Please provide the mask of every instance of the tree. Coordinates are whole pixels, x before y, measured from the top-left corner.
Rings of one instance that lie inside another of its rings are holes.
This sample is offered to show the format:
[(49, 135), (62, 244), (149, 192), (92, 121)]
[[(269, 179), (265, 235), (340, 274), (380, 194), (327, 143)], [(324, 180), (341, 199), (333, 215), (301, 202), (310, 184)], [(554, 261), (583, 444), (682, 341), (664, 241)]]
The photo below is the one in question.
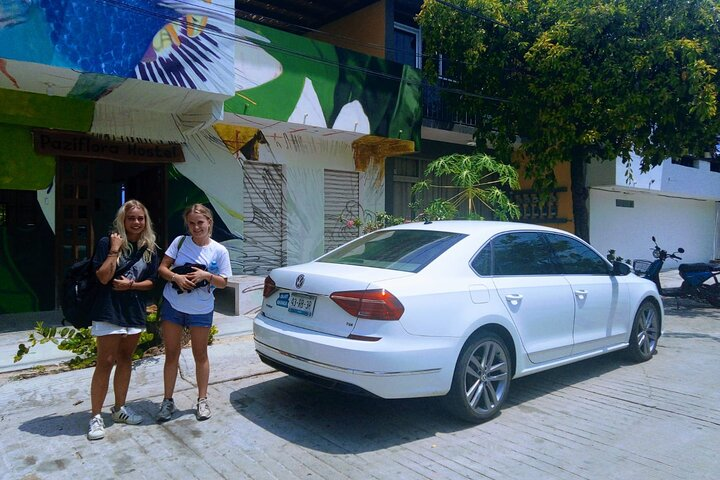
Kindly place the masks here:
[[(412, 189), (415, 193), (434, 187), (459, 190), (457, 194), (447, 200), (437, 199), (426, 210), (426, 214), (439, 211), (456, 213), (461, 204), (466, 203), (470, 218), (479, 218), (476, 202), (480, 202), (493, 211), (496, 217), (501, 220), (517, 219), (520, 215), (519, 209), (498, 186), (504, 186), (515, 190), (519, 189), (518, 172), (513, 166), (504, 164), (485, 154), (466, 155), (462, 154), (451, 154), (432, 161), (428, 166), (425, 173), (427, 178), (415, 184)], [(453, 186), (441, 186), (433, 184), (431, 178), (440, 178), (449, 176)]]
[(469, 108), (478, 114), (479, 122), (475, 135), (479, 149), (491, 148), (499, 159), (507, 162), (513, 149), (521, 149), (529, 159), (527, 174), (540, 194), (547, 194), (556, 184), (552, 169), (561, 162), (570, 162), (574, 215), (577, 235), (588, 240), (586, 170), (587, 162), (621, 159), (630, 167), (632, 152), (642, 158), (642, 172), (660, 163), (665, 159), (714, 152), (720, 127), (718, 116), (718, 66), (720, 62), (720, 6), (713, 0), (425, 0), (418, 20), (424, 34), (425, 51), (438, 54), (426, 61), (425, 74), (433, 79), (442, 58), (444, 76), (457, 80), (457, 89), (468, 93), (450, 97), (460, 108)]

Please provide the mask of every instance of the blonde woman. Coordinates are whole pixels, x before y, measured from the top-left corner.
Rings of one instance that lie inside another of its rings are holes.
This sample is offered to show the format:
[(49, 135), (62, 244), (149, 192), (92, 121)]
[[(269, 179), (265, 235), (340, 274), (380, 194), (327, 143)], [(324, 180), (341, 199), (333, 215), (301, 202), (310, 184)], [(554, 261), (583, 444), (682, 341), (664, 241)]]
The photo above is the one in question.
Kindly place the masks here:
[[(158, 422), (169, 421), (176, 410), (173, 395), (177, 376), (183, 328), (189, 328), (193, 357), (195, 361), (198, 398), (195, 411), (197, 420), (210, 419), (211, 413), (207, 399), (210, 366), (207, 349), (209, 334), (213, 319), (214, 303), (213, 288), (226, 288), (228, 277), (232, 274), (228, 251), (224, 246), (212, 239), (213, 215), (210, 209), (201, 204), (194, 204), (184, 211), (184, 222), (190, 235), (175, 238), (167, 249), (158, 271), (160, 276), (168, 281), (163, 292), (163, 300), (160, 310), (161, 328), (165, 350), (164, 379), (164, 398), (156, 418)], [(174, 267), (184, 267), (183, 273), (173, 272)], [(209, 267), (214, 264), (216, 271)]]
[(105, 432), (101, 410), (107, 394), (110, 374), (115, 366), (113, 385), (115, 400), (110, 414), (114, 423), (139, 424), (143, 418), (125, 405), (131, 374), (132, 356), (137, 346), (140, 334), (146, 327), (146, 301), (144, 293), (152, 289), (157, 276), (158, 260), (156, 249), (156, 236), (146, 207), (137, 200), (129, 200), (120, 207), (114, 220), (113, 233), (99, 241), (94, 254), (93, 261), (100, 286), (91, 310), (92, 325), (91, 332), (96, 338), (97, 348), (97, 361), (91, 383), (91, 403), (92, 415), (87, 436), (89, 440), (103, 439)]

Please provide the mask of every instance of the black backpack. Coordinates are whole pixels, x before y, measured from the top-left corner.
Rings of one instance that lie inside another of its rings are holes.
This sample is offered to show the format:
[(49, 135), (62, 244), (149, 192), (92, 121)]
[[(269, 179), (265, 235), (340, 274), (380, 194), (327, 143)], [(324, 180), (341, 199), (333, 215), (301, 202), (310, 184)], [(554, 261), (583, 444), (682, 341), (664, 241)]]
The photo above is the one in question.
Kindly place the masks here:
[[(62, 289), (61, 308), (64, 316), (63, 325), (68, 324), (78, 329), (91, 327), (92, 321), (90, 315), (91, 307), (101, 284), (97, 278), (92, 257), (75, 262), (68, 270), (64, 279)], [(132, 256), (124, 266), (116, 270), (115, 277), (123, 276), (142, 256), (147, 248), (143, 246)]]
[(86, 328), (90, 326), (92, 322), (89, 314), (99, 285), (93, 264), (93, 259), (89, 258), (76, 262), (68, 269), (63, 282), (62, 289), (61, 308), (64, 316), (63, 324), (68, 324), (76, 328)]

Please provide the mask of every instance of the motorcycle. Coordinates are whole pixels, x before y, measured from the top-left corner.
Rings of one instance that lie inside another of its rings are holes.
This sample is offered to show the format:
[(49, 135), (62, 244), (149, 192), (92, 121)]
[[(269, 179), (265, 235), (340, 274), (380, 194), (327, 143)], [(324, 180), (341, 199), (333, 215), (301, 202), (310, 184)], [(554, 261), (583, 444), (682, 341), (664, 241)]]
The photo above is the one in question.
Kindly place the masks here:
[[(665, 288), (661, 286), (659, 274), (666, 260), (671, 259), (678, 261), (683, 259), (677, 255), (685, 252), (683, 248), (678, 248), (676, 252), (670, 253), (659, 247), (655, 237), (652, 236), (654, 247), (652, 251), (655, 261), (635, 260), (633, 267), (636, 273), (654, 282), (660, 295), (667, 297), (684, 298), (706, 301), (714, 307), (720, 307), (720, 282), (717, 276), (720, 271), (720, 266), (708, 263), (700, 263), (680, 264), (678, 270), (683, 281), (680, 287), (670, 288)], [(714, 281), (708, 283), (710, 279)]]

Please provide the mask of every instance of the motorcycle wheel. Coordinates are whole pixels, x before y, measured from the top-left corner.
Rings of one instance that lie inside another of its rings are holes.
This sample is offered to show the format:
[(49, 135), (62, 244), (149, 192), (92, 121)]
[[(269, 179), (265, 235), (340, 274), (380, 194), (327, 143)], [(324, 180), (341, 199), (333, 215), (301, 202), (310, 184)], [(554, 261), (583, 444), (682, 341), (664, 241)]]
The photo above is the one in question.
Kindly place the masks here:
[(713, 307), (720, 308), (720, 284), (712, 284), (707, 286), (705, 290), (705, 297), (708, 301)]

